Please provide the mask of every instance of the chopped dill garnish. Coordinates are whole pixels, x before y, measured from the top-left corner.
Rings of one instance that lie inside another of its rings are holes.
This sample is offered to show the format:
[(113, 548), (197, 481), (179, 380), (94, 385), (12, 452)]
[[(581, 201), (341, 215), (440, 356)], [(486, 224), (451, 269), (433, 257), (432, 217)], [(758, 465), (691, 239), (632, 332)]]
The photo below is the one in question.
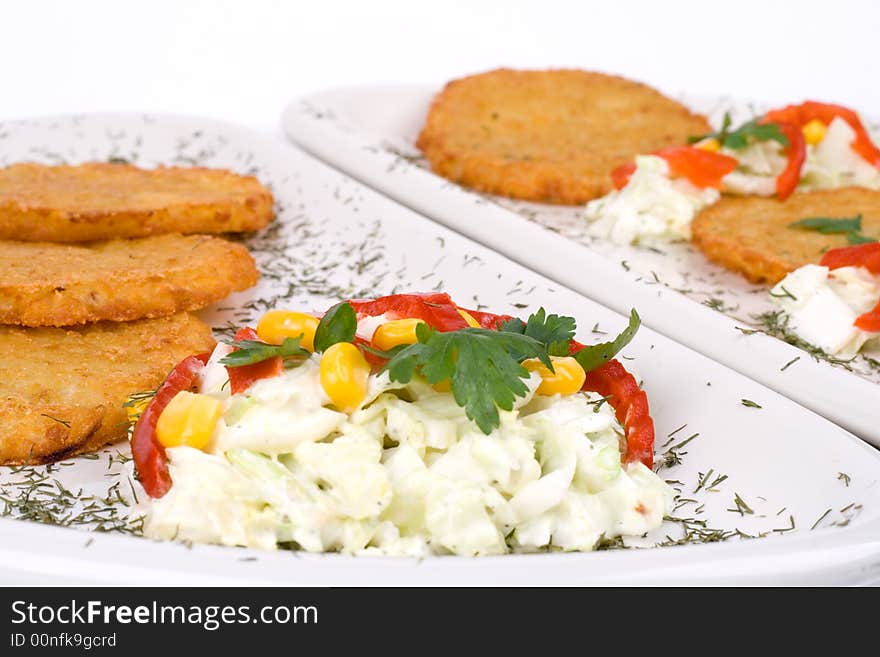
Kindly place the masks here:
[(82, 527), (98, 532), (120, 532), (141, 536), (143, 527), (143, 516), (130, 517), (126, 509), (130, 505), (120, 492), (121, 479), (112, 484), (103, 495), (85, 493), (83, 489), (70, 490), (59, 480), (51, 477), (49, 467), (23, 466), (9, 469), (16, 476), (16, 480), (0, 484), (0, 516), (64, 527)]
[(737, 535), (737, 531), (718, 529), (709, 527), (707, 521), (694, 518), (684, 518), (673, 516), (665, 516), (664, 521), (676, 523), (682, 527), (683, 535), (681, 538), (675, 539), (667, 535), (666, 540), (658, 544), (658, 546), (667, 546), (700, 543), (708, 543), (724, 541), (732, 537)]
[(735, 493), (734, 500), (735, 508), (730, 508), (726, 510), (728, 511), (738, 513), (742, 516), (747, 514), (751, 515), (755, 513), (754, 512), (738, 493)]
[(839, 472), (838, 475), (838, 480), (842, 481), (846, 487), (849, 487), (851, 480), (851, 478), (849, 474), (843, 472)]
[(832, 508), (828, 508), (815, 522), (811, 527), (811, 531), (816, 529), (823, 520), (832, 512)]
[(741, 399), (741, 404), (746, 407), (760, 409), (764, 408), (763, 407), (755, 402), (751, 400), (747, 399)]
[(701, 473), (698, 473), (699, 477), (698, 484), (693, 492), (696, 493), (703, 489), (704, 489), (708, 492), (718, 492), (717, 486), (729, 477), (726, 475), (716, 475), (716, 477), (710, 481), (711, 476), (714, 474), (714, 469), (710, 469), (705, 474)]
[[(672, 467), (681, 463), (682, 457), (688, 453), (679, 451), (685, 446), (701, 434), (696, 433), (678, 443), (674, 444), (662, 454), (655, 468), (655, 473), (663, 469)], [(667, 445), (672, 440), (672, 436), (687, 425), (684, 425), (670, 435), (670, 441), (667, 441)]]
[(602, 534), (593, 549), (597, 551), (615, 549), (628, 549), (628, 546), (624, 542), (623, 537), (619, 535), (612, 538), (607, 538)]
[(780, 371), (784, 371), (793, 364), (799, 360), (800, 360), (800, 356), (798, 356), (793, 359), (784, 365), (780, 370)]
[(685, 424), (679, 427), (673, 431), (668, 434), (668, 437), (672, 437), (676, 434), (688, 426), (686, 422)]
[(608, 395), (595, 400), (591, 400), (586, 403), (593, 405), (593, 412), (597, 414), (600, 410), (603, 404), (607, 402), (611, 399), (611, 395)]
[(703, 306), (704, 305), (708, 307), (713, 310), (720, 312), (726, 312), (735, 310), (735, 308), (726, 306), (723, 299), (715, 297), (711, 297), (701, 302)]
[(778, 528), (771, 530), (775, 533), (784, 533), (795, 530), (796, 527), (795, 522), (793, 515), (790, 515), (789, 518), (790, 526), (783, 528)]
[(797, 297), (795, 296), (788, 290), (784, 286), (780, 286), (781, 291), (782, 289), (782, 294), (776, 294), (770, 290), (769, 295), (776, 298), (789, 298), (793, 300), (793, 301), (797, 301)]
[(58, 423), (68, 428), (72, 427), (70, 421), (65, 420), (57, 418), (45, 413), (41, 413), (41, 417), (45, 417)]
[(805, 341), (793, 333), (788, 327), (789, 317), (781, 310), (767, 312), (752, 316), (760, 328), (752, 329), (736, 328), (746, 335), (757, 333), (763, 333), (779, 339), (808, 353), (817, 361), (821, 360), (834, 365), (839, 365), (851, 371), (852, 369), (850, 365), (853, 359), (841, 359), (830, 355), (820, 348)]

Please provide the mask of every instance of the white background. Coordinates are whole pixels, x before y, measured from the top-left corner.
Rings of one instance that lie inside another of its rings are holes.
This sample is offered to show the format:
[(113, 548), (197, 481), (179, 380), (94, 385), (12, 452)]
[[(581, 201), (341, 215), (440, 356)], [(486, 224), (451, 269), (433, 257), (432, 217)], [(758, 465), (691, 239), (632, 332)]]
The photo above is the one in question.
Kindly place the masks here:
[(671, 0), (607, 0), (603, 2), (543, 0), (405, 2), (393, 0), (282, 2), (275, 0), (224, 2), (154, 0), (149, 2), (6, 0), (0, 6), (0, 119), (59, 113), (121, 110), (199, 114), (278, 132), (278, 118), (284, 105), (296, 96), (330, 86), (384, 82), (441, 82), (461, 75), (504, 65), (515, 67), (572, 66), (613, 72), (646, 81), (666, 91), (732, 95), (778, 103), (801, 101), (807, 97), (849, 104), (872, 116), (880, 116), (877, 68), (880, 3), (867, 0), (806, 1), (730, 0), (726, 2)]

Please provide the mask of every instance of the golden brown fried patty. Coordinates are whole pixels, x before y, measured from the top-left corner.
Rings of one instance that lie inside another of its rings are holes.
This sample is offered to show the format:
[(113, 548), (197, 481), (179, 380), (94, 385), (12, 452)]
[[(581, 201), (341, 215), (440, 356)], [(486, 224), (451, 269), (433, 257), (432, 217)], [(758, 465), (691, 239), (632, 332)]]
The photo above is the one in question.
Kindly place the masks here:
[(183, 313), (166, 318), (125, 323), (101, 323), (74, 330), (51, 328), (31, 329), (0, 327), (0, 464), (44, 463), (95, 450), (108, 443), (123, 439), (127, 432), (127, 415), (123, 405), (129, 394), (156, 388), (175, 364), (187, 356), (211, 350), (215, 344), (209, 327), (189, 314)]
[(645, 85), (615, 76), (578, 70), (521, 71), (502, 69), (451, 81), (433, 102), (417, 144), (436, 173), (476, 190), (517, 198), (566, 204), (580, 204), (612, 190), (610, 174), (615, 167), (632, 161), (635, 155), (687, 143), (687, 137), (712, 131), (705, 118), (691, 113), (687, 108)]
[(817, 232), (788, 227), (791, 223), (808, 218), (847, 218), (862, 214), (862, 234), (880, 239), (880, 191), (852, 187), (839, 189), (795, 193), (783, 202), (773, 198), (751, 197), (724, 197), (718, 203), (703, 210), (692, 223), (693, 242), (710, 260), (743, 275), (752, 282), (774, 284), (790, 272), (806, 264), (817, 264), (828, 249), (848, 246), (846, 235), (824, 235)]
[(221, 169), (166, 167), (148, 170), (122, 164), (90, 163), (74, 166), (52, 166), (30, 163), (22, 163), (0, 169), (0, 239), (33, 241), (78, 242), (173, 233), (214, 233), (256, 230), (265, 226), (273, 217), (271, 192), (253, 177), (239, 175)]
[(259, 276), (254, 261), (244, 247), (219, 238), (201, 235), (163, 235), (147, 238), (91, 243), (83, 245), (65, 245), (40, 242), (0, 242), (0, 323), (30, 326), (68, 326), (103, 320), (123, 321), (164, 316), (187, 310), (195, 310), (226, 297), (230, 292), (243, 290), (255, 284)]

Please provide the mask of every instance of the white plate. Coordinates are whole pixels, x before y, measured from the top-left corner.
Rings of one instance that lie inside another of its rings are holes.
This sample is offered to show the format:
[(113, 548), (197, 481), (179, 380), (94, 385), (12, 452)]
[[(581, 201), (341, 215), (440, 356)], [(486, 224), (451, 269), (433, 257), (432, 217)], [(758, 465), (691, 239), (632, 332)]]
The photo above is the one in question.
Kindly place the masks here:
[[(284, 126), (291, 139), (322, 159), (418, 211), (621, 313), (636, 305), (649, 326), (753, 378), (829, 418), (880, 447), (880, 428), (876, 408), (880, 368), (861, 357), (843, 366), (831, 366), (773, 337), (742, 332), (756, 328), (753, 316), (773, 309), (766, 287), (755, 286), (709, 262), (688, 244), (665, 245), (661, 253), (637, 246), (619, 246), (587, 235), (581, 207), (550, 206), (473, 193), (428, 171), (413, 144), (436, 89), (412, 86), (342, 88), (323, 92), (291, 104), (284, 114)], [(688, 103), (718, 121), (729, 108), (736, 122), (756, 114), (757, 108), (741, 102), (687, 98)]]
[[(675, 515), (707, 523), (705, 529), (769, 534), (766, 538), (641, 550), (614, 550), (585, 554), (512, 556), (474, 560), (448, 557), (421, 560), (359, 558), (156, 543), (123, 535), (90, 533), (9, 519), (0, 520), (0, 573), (6, 581), (171, 584), (238, 583), (309, 584), (476, 584), (781, 582), (864, 583), (880, 577), (880, 455), (852, 435), (776, 393), (646, 328), (624, 353), (646, 382), (661, 446), (677, 428), (672, 445), (699, 431), (700, 435), (683, 449), (683, 463), (663, 471), (690, 500)], [(219, 327), (251, 321), (267, 305), (323, 309), (337, 297), (434, 288), (447, 290), (463, 303), (484, 304), (500, 312), (523, 313), (515, 304), (539, 305), (580, 318), (582, 340), (595, 341), (589, 327), (615, 333), (625, 325), (623, 317), (395, 203), (289, 146), (233, 126), (200, 119), (165, 117), (97, 116), (2, 124), (4, 160), (78, 161), (122, 156), (142, 164), (196, 163), (250, 172), (272, 186), (280, 205), (277, 223), (248, 242), (265, 276), (257, 288), (223, 302), (205, 315)], [(114, 485), (124, 494), (130, 487), (113, 447), (95, 460), (79, 459), (54, 467), (48, 475), (76, 495), (113, 496)], [(34, 485), (16, 486), (27, 477), (41, 477), (45, 469), (0, 469), (0, 496), (10, 500)], [(682, 524), (670, 522), (645, 540), (655, 542), (682, 536)], [(33, 512), (45, 511), (39, 500), (58, 496), (44, 492), (15, 507)], [(716, 491), (692, 492), (710, 470), (709, 481), (726, 474)], [(754, 512), (743, 515), (731, 510), (737, 493)], [(763, 408), (744, 407), (742, 399), (753, 400)]]

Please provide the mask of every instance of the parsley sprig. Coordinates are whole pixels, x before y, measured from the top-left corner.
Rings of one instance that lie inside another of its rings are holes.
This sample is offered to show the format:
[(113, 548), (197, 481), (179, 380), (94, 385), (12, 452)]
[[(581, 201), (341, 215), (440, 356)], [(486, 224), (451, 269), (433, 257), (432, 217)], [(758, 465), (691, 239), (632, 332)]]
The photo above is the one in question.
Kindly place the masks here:
[(560, 316), (555, 314), (547, 315), (544, 309), (540, 308), (537, 312), (530, 316), (525, 323), (516, 317), (501, 324), (500, 331), (511, 332), (526, 335), (545, 345), (550, 356), (561, 356), (568, 355), (570, 341), (574, 336), (576, 328), (576, 322), (574, 318), (566, 316)]
[[(384, 352), (367, 349), (389, 360), (385, 367), (391, 380), (407, 384), (418, 371), (432, 384), (448, 380), (455, 400), (484, 433), (489, 434), (500, 422), (498, 409), (511, 410), (516, 397), (526, 396), (528, 389), (524, 381), (530, 374), (520, 363), (529, 358), (538, 358), (553, 371), (550, 356), (568, 355), (570, 342), (576, 330), (576, 320), (571, 317), (547, 314), (542, 307), (525, 321), (514, 318), (503, 323), (498, 331), (470, 328), (447, 332), (437, 332), (423, 324), (417, 328), (418, 343)], [(633, 309), (628, 327), (613, 341), (581, 348), (574, 356), (586, 371), (594, 370), (612, 358), (631, 341), (640, 325), (639, 315)]]
[(854, 245), (870, 243), (878, 240), (861, 234), (862, 224), (862, 215), (858, 214), (853, 217), (836, 218), (822, 217), (806, 218), (789, 224), (790, 228), (814, 231), (824, 235), (839, 234), (845, 234), (849, 244)]
[(255, 364), (277, 356), (282, 358), (286, 367), (294, 366), (309, 357), (309, 352), (300, 346), (301, 337), (287, 338), (279, 345), (272, 345), (260, 341), (250, 340), (235, 341), (230, 344), (236, 349), (218, 361), (228, 367), (240, 367)]
[(636, 310), (632, 309), (627, 328), (612, 341), (585, 347), (573, 355), (586, 372), (594, 370), (609, 361), (631, 342), (641, 325), (641, 320)]
[(734, 150), (739, 150), (754, 142), (776, 141), (785, 148), (789, 145), (789, 140), (781, 131), (776, 123), (759, 123), (756, 118), (745, 123), (735, 130), (731, 130), (732, 120), (729, 113), (725, 113), (720, 131), (699, 136), (693, 136), (688, 139), (689, 143), (696, 143), (706, 139), (716, 139), (724, 147)]
[(446, 332), (438, 332), (421, 323), (416, 330), (418, 342), (407, 346), (395, 354), (385, 366), (391, 380), (404, 384), (408, 384), (418, 370), (431, 385), (450, 379), (452, 393), (457, 404), (465, 409), (467, 417), (476, 423), (483, 433), (488, 434), (501, 423), (498, 409), (511, 410), (516, 397), (523, 397), (529, 392), (524, 380), (531, 375), (520, 363), (527, 358), (539, 358), (548, 368), (552, 365), (545, 345), (530, 336), (518, 333), (477, 328), (469, 328)]

